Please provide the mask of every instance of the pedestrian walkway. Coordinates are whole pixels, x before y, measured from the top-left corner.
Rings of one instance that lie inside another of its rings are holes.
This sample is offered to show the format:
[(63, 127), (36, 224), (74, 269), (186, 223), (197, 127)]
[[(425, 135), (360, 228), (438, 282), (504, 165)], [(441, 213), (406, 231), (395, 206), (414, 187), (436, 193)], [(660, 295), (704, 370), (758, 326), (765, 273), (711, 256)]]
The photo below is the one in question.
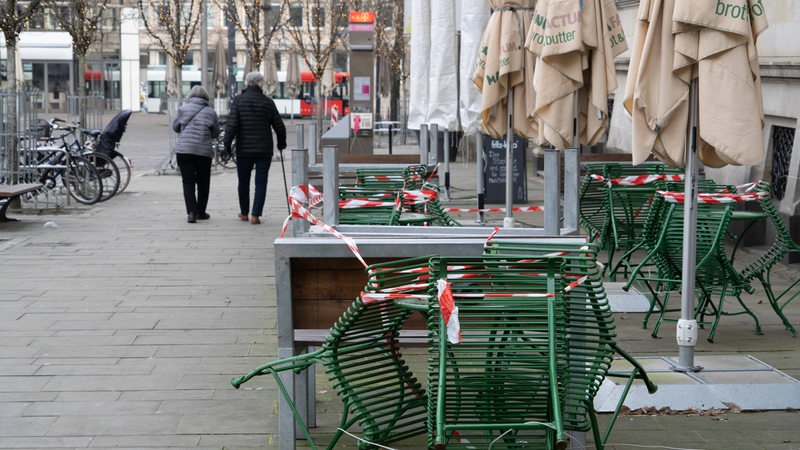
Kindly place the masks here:
[[(237, 391), (230, 386), (231, 379), (276, 356), (275, 271), (272, 245), (287, 211), (279, 164), (272, 164), (264, 224), (254, 225), (237, 220), (236, 173), (231, 170), (214, 171), (208, 221), (187, 224), (178, 176), (137, 173), (126, 192), (108, 202), (39, 214), (14, 214), (21, 222), (0, 224), (0, 414), (0, 448), (277, 448), (277, 392), (269, 378), (253, 380)], [(739, 413), (735, 405), (727, 413), (717, 409), (693, 412), (638, 410), (618, 420), (608, 449), (652, 448), (735, 449), (800, 449), (800, 413), (791, 410)], [(751, 322), (726, 317), (713, 344), (700, 340), (697, 355), (750, 355), (791, 377), (800, 378), (800, 347), (763, 302), (753, 306), (762, 321), (764, 336), (753, 335)], [(677, 346), (666, 328), (661, 339), (654, 339), (641, 326), (641, 312), (616, 313), (620, 346), (636, 356), (675, 356)], [(320, 433), (332, 433), (340, 412), (339, 402), (320, 373), (317, 398)], [(474, 164), (452, 163), (455, 207), (474, 206)], [(800, 324), (800, 301), (786, 309), (790, 320)], [(780, 268), (784, 280), (797, 276), (796, 266)], [(541, 180), (530, 176), (531, 192), (541, 189)], [(128, 131), (135, 136), (146, 136), (148, 131), (132, 129)], [(344, 439), (342, 448), (356, 448), (354, 441)], [(419, 442), (401, 448), (422, 448)], [(763, 395), (784, 396), (778, 391)], [(423, 354), (415, 362), (424, 365)]]

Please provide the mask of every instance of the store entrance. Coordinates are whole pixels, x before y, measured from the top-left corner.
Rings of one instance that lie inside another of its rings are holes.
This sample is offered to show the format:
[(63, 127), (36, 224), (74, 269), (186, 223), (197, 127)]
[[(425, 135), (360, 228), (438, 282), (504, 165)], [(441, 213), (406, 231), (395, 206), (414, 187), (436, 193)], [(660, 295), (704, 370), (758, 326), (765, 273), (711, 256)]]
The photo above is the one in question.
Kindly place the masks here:
[[(39, 90), (39, 99), (36, 103), (36, 109), (38, 113), (42, 113), (48, 116), (58, 114), (64, 114), (68, 112), (67, 95), (71, 91), (72, 82), (70, 72), (71, 63), (65, 62), (33, 62), (24, 66), (30, 66), (31, 73), (30, 78), (33, 87)], [(29, 67), (25, 67), (26, 72)]]

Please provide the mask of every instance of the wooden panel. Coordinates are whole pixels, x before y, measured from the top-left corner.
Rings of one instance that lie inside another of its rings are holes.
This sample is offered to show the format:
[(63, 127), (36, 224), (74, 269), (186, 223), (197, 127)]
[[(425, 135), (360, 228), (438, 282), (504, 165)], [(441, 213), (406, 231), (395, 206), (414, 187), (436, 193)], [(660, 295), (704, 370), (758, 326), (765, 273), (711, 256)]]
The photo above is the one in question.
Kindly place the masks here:
[[(354, 301), (364, 288), (367, 280), (367, 275), (362, 265), (354, 258), (291, 258), (292, 302), (294, 329), (328, 329), (341, 315), (346, 308)], [(426, 323), (420, 314), (413, 314), (408, 323), (408, 329), (426, 329)], [(375, 259), (367, 262), (372, 263), (391, 261), (391, 259)]]

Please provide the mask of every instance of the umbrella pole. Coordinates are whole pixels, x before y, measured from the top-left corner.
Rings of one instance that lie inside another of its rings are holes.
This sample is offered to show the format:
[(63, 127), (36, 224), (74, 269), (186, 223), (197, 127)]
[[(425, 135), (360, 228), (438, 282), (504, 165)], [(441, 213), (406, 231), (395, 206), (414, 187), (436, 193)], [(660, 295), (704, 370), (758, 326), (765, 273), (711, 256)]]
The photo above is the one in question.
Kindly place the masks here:
[(506, 197), (506, 215), (503, 224), (504, 228), (514, 228), (513, 207), (513, 146), (514, 142), (513, 121), (514, 98), (510, 89), (507, 96), (508, 108), (508, 126), (506, 138), (506, 187), (505, 191)]
[(694, 350), (698, 337), (697, 322), (694, 316), (695, 291), (697, 204), (697, 175), (698, 171), (697, 142), (697, 80), (693, 79), (690, 85), (689, 133), (687, 133), (687, 150), (685, 170), (684, 236), (681, 299), (681, 317), (678, 322), (676, 332), (679, 354), (679, 362), (671, 370), (682, 372), (696, 372), (702, 370), (702, 367), (694, 365)]
[[(443, 144), (444, 170), (444, 196), (443, 201), (451, 201), (450, 190), (450, 160), (449, 151), (451, 143), (450, 142), (450, 131), (445, 129), (444, 134)], [(391, 140), (391, 131), (388, 138)]]
[(580, 179), (580, 146), (578, 126), (579, 111), (578, 94), (576, 90), (573, 94), (573, 147), (564, 149), (564, 171), (563, 175), (564, 181), (563, 215), (564, 219), (563, 225), (568, 233), (573, 233), (578, 231), (579, 213), (579, 195), (578, 195)]

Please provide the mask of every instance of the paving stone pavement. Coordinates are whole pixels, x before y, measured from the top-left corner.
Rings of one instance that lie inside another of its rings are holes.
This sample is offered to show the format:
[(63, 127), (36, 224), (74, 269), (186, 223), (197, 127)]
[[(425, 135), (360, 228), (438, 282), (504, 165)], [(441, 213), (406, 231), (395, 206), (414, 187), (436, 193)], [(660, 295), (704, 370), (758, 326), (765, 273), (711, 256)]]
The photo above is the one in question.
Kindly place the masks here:
[[(256, 226), (238, 220), (234, 170), (214, 171), (208, 221), (187, 224), (178, 176), (137, 172), (127, 192), (102, 204), (35, 213), (9, 212), (21, 222), (0, 224), (0, 432), (0, 448), (203, 448), (214, 449), (277, 448), (277, 405), (275, 385), (265, 378), (251, 383), (236, 391), (228, 381), (276, 355), (274, 242), (286, 212), (279, 164), (272, 165), (264, 223)], [(607, 448), (800, 449), (800, 415), (796, 410), (740, 413), (622, 416)], [(755, 304), (766, 334), (757, 337), (745, 319), (724, 318), (713, 345), (701, 340), (697, 354), (750, 354), (794, 377), (800, 379), (800, 352), (797, 339), (788, 335), (763, 304)], [(674, 354), (676, 347), (668, 330), (661, 339), (653, 339), (640, 327), (641, 313), (618, 313), (617, 320), (621, 346), (635, 356)], [(470, 206), (474, 184), (474, 164), (453, 163), (454, 205)], [(341, 408), (320, 374), (319, 395), (320, 434), (331, 433)], [(132, 121), (125, 139), (137, 143), (164, 142), (163, 130), (146, 121)], [(541, 180), (530, 176), (531, 199), (540, 196)], [(800, 301), (788, 309), (790, 320), (800, 325)], [(787, 279), (798, 276), (797, 266), (784, 266), (781, 273)], [(401, 448), (424, 448), (420, 441)], [(356, 448), (350, 440), (340, 448)]]

